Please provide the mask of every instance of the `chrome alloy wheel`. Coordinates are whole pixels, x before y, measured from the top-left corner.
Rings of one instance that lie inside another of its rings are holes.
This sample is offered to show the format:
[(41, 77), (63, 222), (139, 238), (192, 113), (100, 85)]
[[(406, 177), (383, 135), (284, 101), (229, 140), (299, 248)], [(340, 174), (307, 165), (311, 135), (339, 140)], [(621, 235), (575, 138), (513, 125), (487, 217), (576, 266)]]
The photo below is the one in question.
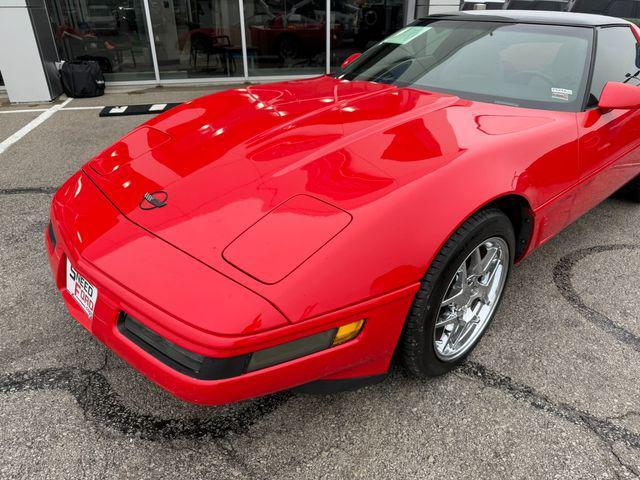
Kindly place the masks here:
[(507, 276), (510, 262), (509, 246), (501, 237), (492, 237), (479, 244), (460, 265), (447, 289), (440, 306), (434, 330), (434, 341), (435, 353), (440, 360), (450, 362), (462, 356), (470, 350), (487, 326), (501, 297)]

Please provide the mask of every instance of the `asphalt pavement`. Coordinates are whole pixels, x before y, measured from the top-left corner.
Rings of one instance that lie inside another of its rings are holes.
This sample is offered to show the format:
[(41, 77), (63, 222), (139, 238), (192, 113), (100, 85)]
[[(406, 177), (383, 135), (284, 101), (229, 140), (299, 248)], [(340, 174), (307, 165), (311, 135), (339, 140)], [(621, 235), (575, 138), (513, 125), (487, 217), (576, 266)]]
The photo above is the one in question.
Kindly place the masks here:
[[(51, 479), (104, 478), (160, 479), (293, 478), (453, 478), (457, 479), (532, 478), (640, 478), (640, 206), (618, 199), (607, 200), (527, 259), (515, 270), (494, 323), (466, 364), (447, 376), (429, 380), (414, 380), (397, 364), (383, 383), (353, 392), (329, 395), (306, 395), (287, 392), (234, 405), (219, 407), (200, 407), (181, 402), (152, 384), (91, 337), (67, 312), (51, 278), (43, 241), (50, 199), (55, 189), (87, 160), (149, 116), (98, 118), (99, 106), (182, 101), (208, 93), (212, 88), (152, 88), (114, 91), (101, 98), (71, 101), (26, 134), (24, 127), (52, 105), (11, 106), (0, 96), (0, 430), (0, 478)], [(3, 149), (2, 142), (22, 131), (23, 136)]]

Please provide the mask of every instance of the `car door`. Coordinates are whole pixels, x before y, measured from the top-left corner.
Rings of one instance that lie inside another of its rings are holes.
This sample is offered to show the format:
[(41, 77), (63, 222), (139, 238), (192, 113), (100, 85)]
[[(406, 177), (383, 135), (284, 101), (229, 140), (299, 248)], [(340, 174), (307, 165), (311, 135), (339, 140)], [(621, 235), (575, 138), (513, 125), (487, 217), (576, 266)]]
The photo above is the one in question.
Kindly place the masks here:
[(573, 215), (576, 218), (589, 210), (613, 193), (640, 172), (640, 110), (617, 110), (603, 111), (596, 106), (605, 84), (610, 81), (639, 85), (640, 66), (638, 60), (638, 41), (630, 26), (613, 26), (596, 28), (596, 52), (588, 105), (586, 110), (578, 114), (578, 125), (580, 156), (580, 177), (575, 199)]

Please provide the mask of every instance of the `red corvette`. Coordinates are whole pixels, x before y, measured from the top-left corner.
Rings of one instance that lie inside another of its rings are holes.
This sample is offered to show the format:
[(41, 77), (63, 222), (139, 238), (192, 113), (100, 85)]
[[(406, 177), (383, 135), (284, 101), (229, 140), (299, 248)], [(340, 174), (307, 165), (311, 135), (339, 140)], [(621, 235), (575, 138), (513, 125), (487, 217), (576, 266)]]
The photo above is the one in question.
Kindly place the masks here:
[(181, 399), (204, 404), (223, 404), (294, 387), (309, 391), (347, 389), (382, 379), (397, 348), (409, 371), (424, 376), (446, 373), (469, 354), (492, 320), (512, 266), (618, 189), (640, 201), (640, 94), (637, 26), (615, 18), (565, 13), (503, 11), (465, 13), (427, 17), (387, 38), (347, 65), (340, 76), (240, 88), (193, 100), (145, 123), (90, 161), (61, 187), (53, 199), (46, 242), (55, 281), (72, 315), (93, 334), (139, 371)]

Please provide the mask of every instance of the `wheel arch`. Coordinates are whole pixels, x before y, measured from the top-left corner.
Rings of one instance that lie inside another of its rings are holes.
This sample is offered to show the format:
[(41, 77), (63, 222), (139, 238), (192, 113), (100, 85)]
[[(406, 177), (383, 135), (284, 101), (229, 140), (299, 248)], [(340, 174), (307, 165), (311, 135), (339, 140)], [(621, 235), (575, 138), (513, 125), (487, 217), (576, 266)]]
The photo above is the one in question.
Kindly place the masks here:
[(528, 250), (533, 236), (534, 224), (534, 212), (528, 200), (523, 196), (518, 194), (510, 193), (498, 197), (489, 202), (471, 214), (470, 217), (478, 211), (495, 208), (502, 211), (510, 220), (514, 230), (516, 241), (515, 261), (518, 262), (524, 257)]

